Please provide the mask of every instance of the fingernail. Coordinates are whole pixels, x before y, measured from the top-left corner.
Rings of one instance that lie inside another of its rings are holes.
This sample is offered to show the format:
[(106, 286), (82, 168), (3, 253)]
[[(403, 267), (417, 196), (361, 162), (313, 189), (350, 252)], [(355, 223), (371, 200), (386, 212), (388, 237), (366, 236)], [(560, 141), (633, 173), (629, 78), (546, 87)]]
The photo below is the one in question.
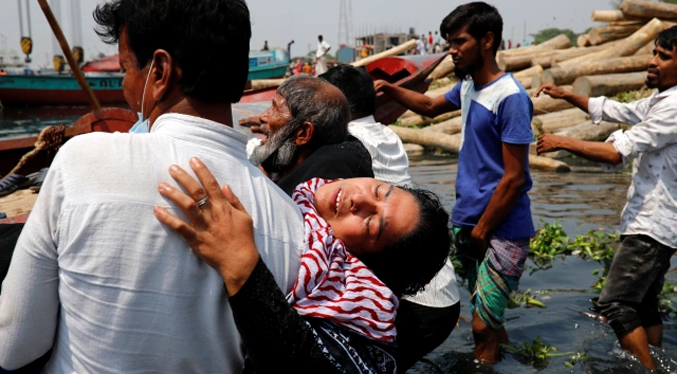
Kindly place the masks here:
[(177, 165), (174, 165), (170, 166), (170, 171), (177, 172), (179, 169)]
[(156, 216), (160, 216), (164, 214), (163, 209), (162, 210), (159, 206), (155, 206), (153, 209), (153, 211)]
[(200, 162), (199, 161), (196, 157), (192, 157), (190, 160), (191, 165), (195, 167), (199, 167), (200, 166)]
[(159, 188), (161, 190), (169, 191), (172, 188), (169, 185), (163, 182), (164, 183), (160, 183)]

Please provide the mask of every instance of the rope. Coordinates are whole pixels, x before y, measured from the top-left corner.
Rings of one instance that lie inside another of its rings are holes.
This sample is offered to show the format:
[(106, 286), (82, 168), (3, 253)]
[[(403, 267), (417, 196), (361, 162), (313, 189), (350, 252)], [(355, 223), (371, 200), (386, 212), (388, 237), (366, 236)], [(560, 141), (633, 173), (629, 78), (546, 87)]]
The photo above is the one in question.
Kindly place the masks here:
[(35, 144), (35, 149), (32, 150), (24, 155), (15, 167), (8, 174), (16, 173), (30, 161), (38, 155), (42, 151), (55, 154), (66, 141), (65, 131), (67, 127), (66, 125), (58, 125), (56, 126), (48, 126), (41, 131)]

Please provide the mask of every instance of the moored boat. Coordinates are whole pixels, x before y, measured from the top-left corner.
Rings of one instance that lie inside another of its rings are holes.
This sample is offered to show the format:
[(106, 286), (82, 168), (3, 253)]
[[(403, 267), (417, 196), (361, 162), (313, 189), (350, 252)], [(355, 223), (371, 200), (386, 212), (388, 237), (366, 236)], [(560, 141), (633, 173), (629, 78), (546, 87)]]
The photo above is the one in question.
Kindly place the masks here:
[[(55, 75), (10, 75), (0, 76), (0, 101), (6, 106), (12, 106), (27, 105), (31, 106), (48, 105), (78, 105), (87, 103), (87, 97), (72, 75)], [(125, 74), (115, 73), (113, 74), (97, 74), (93, 76), (85, 76), (88, 84), (93, 89), (98, 100), (102, 103), (124, 103), (125, 99), (122, 90), (122, 80)]]

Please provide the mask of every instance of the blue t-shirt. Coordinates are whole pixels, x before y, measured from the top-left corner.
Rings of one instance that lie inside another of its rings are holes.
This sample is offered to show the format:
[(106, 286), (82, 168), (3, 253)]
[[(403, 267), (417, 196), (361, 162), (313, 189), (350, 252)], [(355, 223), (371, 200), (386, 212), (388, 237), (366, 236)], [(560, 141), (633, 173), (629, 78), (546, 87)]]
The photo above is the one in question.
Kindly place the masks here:
[[(457, 226), (475, 226), (486, 209), (500, 180), (504, 174), (504, 166), (502, 156), (502, 143), (517, 144), (529, 144), (534, 140), (531, 125), (533, 106), (531, 99), (520, 83), (515, 80), (511, 74), (506, 74), (480, 88), (475, 88), (472, 81), (460, 81), (452, 90), (445, 94), (445, 99), (450, 103), (462, 109), (462, 138), (458, 164), (458, 172), (456, 182), (456, 201), (452, 213), (452, 223)], [(535, 235), (530, 208), (530, 202), (527, 192), (533, 187), (526, 157), (525, 164), (526, 182), (515, 205), (492, 233), (506, 239), (515, 240), (531, 237)]]

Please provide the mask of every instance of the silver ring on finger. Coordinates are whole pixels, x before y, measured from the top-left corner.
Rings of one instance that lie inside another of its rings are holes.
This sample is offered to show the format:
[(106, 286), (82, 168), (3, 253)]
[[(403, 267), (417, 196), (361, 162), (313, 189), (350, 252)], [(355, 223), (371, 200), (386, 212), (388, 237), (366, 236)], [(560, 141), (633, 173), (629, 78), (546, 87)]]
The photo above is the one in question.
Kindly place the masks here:
[(204, 205), (209, 201), (209, 197), (207, 196), (204, 197), (204, 198), (196, 202), (197, 206), (200, 208)]

